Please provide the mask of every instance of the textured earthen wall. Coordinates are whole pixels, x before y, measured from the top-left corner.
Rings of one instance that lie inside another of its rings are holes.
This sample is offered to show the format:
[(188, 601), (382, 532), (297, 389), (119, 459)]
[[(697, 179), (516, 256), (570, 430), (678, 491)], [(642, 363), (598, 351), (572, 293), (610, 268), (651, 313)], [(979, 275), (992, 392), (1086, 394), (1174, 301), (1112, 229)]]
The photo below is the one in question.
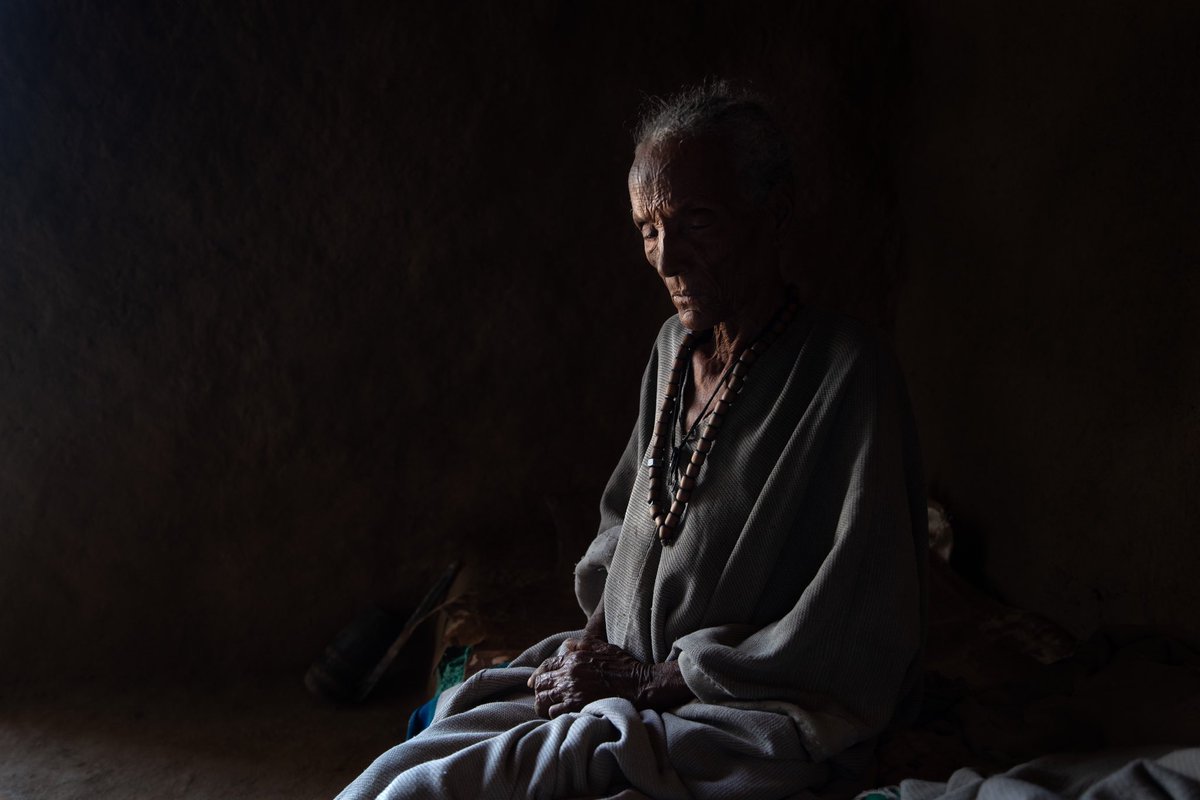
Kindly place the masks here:
[(376, 4), (374, 10), (337, 3), (46, 3), (8, 2), (0, 12), (0, 642), (0, 677), (299, 669), (363, 603), (399, 588), (415, 596), (450, 559), (466, 554), (483, 564), (496, 592), (553, 573), (568, 582), (570, 563), (593, 533), (595, 501), (628, 433), (643, 361), (667, 306), (629, 223), (624, 177), (630, 150), (627, 128), (641, 97), (716, 73), (750, 77), (780, 96), (805, 150), (807, 236), (797, 246), (839, 269), (810, 272), (813, 290), (883, 320), (889, 316), (895, 270), (879, 269), (891, 244), (876, 131), (887, 87), (879, 68), (895, 46), (894, 28), (875, 3), (777, 3), (747, 20), (744, 9), (699, 3), (620, 4)]
[[(813, 295), (888, 326), (907, 270), (896, 331), (920, 417), (933, 489), (956, 511), (963, 562), (1012, 601), (1043, 610), (1079, 631), (1112, 620), (1194, 625), (1198, 471), (1197, 282), (1195, 61), (1186, 38), (1198, 21), (1185, 4), (1079, 10), (880, 2), (759, 5), (537, 3), (516, 12), (498, 4), (357, 8), (315, 3), (165, 4), (22, 2), (0, 10), (0, 658), (0, 677), (299, 669), (362, 604), (400, 587), (415, 595), (449, 559), (465, 554), (486, 565), (493, 593), (566, 571), (594, 525), (594, 501), (627, 434), (643, 358), (667, 308), (626, 217), (627, 128), (640, 97), (715, 73), (749, 77), (780, 98), (801, 152), (802, 199), (793, 270)], [(901, 215), (886, 189), (894, 162)]]
[(1200, 584), (1193, 575), (1200, 560), (1200, 275), (1200, 114), (1196, 101), (1200, 75), (1194, 32), (1200, 28), (1198, 8), (1188, 3), (1029, 4), (1022, 7), (983, 2), (947, 4), (921, 2), (912, 5), (911, 42), (914, 70), (905, 123), (896, 142), (910, 282), (901, 298), (898, 337), (918, 412), (931, 485), (956, 514), (965, 566), (988, 580), (1008, 601), (1043, 611), (1081, 634), (1101, 624), (1130, 623), (1174, 626), (1200, 635)]

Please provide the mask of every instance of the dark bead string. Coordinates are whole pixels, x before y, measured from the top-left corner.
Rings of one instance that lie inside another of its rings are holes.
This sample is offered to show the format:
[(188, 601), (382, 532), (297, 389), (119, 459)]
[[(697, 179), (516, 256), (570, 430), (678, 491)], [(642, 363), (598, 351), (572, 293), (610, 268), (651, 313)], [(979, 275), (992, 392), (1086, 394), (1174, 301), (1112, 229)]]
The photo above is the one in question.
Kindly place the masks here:
[[(664, 492), (668, 442), (671, 438), (682, 388), (698, 337), (694, 332), (686, 331), (673, 363), (663, 401), (654, 429), (648, 456), (645, 463), (648, 470), (649, 488), (647, 499), (658, 537), (665, 546), (674, 540), (701, 468), (712, 448), (725, 416), (743, 387), (751, 366), (786, 329), (798, 310), (799, 303), (793, 298), (776, 316), (754, 343), (742, 351), (731, 368), (727, 369), (714, 393), (716, 402), (681, 478), (670, 505), (665, 511), (660, 501)], [(703, 410), (696, 424), (704, 418)]]

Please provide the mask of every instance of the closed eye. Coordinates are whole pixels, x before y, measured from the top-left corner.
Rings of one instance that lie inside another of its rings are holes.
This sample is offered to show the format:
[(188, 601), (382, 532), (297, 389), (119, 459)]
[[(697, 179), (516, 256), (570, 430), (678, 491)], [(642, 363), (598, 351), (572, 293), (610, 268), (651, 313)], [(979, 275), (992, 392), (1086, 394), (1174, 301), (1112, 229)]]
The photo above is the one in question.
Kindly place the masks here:
[(715, 222), (716, 216), (712, 210), (705, 208), (692, 209), (687, 218), (687, 224), (690, 230), (701, 230), (709, 227)]

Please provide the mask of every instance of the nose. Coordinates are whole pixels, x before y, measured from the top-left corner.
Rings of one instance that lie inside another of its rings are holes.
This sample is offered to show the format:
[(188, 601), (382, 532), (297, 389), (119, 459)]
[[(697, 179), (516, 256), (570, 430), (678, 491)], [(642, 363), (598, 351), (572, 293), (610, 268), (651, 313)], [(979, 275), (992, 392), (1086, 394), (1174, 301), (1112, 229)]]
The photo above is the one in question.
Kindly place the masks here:
[(655, 248), (652, 264), (661, 277), (665, 279), (679, 274), (682, 270), (683, 262), (681, 255), (680, 242), (669, 242), (665, 230), (660, 235)]

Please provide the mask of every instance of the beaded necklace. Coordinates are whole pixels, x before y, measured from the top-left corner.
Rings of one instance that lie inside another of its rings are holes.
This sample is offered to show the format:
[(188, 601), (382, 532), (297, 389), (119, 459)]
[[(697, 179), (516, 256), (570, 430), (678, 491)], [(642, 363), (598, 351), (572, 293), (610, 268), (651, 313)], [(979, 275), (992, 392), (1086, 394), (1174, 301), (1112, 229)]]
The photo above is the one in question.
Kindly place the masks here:
[[(700, 337), (690, 330), (685, 333), (672, 366), (663, 400), (653, 433), (649, 454), (645, 462), (650, 480), (647, 500), (659, 540), (666, 546), (674, 541), (701, 468), (713, 446), (725, 416), (743, 387), (751, 366), (785, 330), (796, 314), (799, 304), (793, 296), (752, 344), (743, 350), (726, 370), (692, 428), (683, 438), (685, 443), (705, 418), (705, 413), (715, 397), (716, 401), (671, 500), (665, 511), (660, 499), (664, 492), (668, 442), (673, 435), (682, 388), (692, 360), (692, 353)], [(678, 453), (669, 465), (674, 469)]]

